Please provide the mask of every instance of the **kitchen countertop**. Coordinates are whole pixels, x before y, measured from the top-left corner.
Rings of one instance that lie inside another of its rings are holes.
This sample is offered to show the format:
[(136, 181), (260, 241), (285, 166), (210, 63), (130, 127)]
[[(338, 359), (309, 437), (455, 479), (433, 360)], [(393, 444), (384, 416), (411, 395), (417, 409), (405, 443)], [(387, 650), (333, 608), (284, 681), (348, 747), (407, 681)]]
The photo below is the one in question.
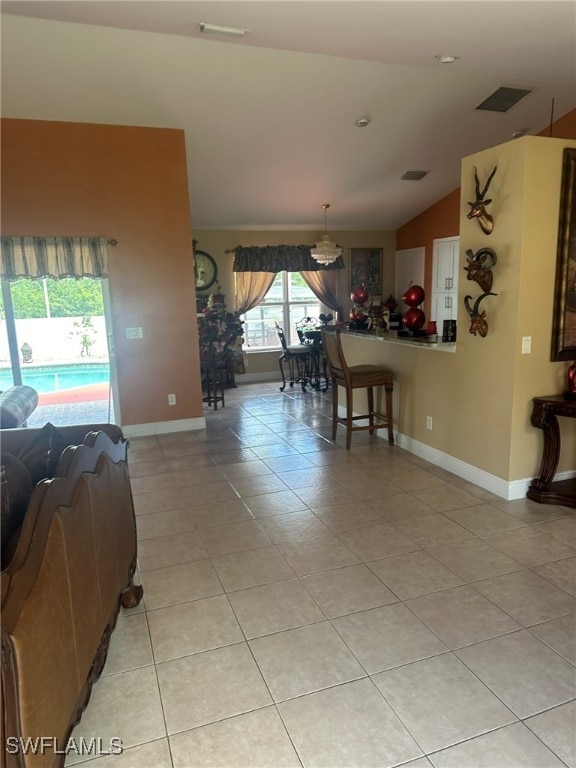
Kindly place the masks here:
[(456, 350), (456, 343), (442, 342), (439, 336), (434, 342), (428, 337), (413, 338), (399, 337), (396, 331), (388, 331), (380, 333), (376, 333), (370, 330), (366, 331), (350, 330), (343, 329), (342, 333), (350, 336), (354, 336), (381, 343), (388, 343), (436, 351), (454, 353)]

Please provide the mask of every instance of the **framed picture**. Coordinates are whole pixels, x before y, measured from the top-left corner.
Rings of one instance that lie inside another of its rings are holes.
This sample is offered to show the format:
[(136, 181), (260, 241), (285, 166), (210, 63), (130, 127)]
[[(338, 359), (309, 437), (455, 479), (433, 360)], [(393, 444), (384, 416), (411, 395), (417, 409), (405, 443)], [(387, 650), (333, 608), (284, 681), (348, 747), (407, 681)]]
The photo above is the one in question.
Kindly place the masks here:
[(350, 248), (350, 289), (363, 284), (371, 295), (381, 295), (381, 270), (383, 249), (379, 248)]
[(576, 360), (576, 149), (565, 147), (563, 157), (556, 270), (553, 318), (551, 361)]

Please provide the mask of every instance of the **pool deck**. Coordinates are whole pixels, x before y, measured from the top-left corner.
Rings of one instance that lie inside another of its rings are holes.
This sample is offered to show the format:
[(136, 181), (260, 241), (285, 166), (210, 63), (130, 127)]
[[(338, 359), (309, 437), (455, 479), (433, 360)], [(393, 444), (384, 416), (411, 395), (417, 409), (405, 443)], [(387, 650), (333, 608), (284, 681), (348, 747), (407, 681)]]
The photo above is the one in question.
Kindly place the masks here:
[(28, 419), (27, 424), (28, 428), (40, 427), (49, 422), (57, 426), (100, 423), (114, 423), (114, 414), (112, 406), (109, 414), (109, 405), (107, 400), (97, 400), (84, 402), (68, 402), (45, 405), (39, 405)]

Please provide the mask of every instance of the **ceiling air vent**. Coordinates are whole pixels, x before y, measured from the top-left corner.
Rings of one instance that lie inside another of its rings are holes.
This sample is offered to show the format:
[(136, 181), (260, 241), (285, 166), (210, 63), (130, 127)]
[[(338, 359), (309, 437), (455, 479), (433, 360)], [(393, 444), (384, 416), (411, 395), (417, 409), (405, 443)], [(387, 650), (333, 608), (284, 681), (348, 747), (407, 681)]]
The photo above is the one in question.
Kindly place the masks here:
[(532, 90), (508, 87), (500, 87), (485, 100), (475, 108), (478, 110), (484, 110), (505, 113), (533, 91)]
[(407, 171), (399, 178), (402, 180), (418, 181), (424, 178), (428, 173), (428, 171)]

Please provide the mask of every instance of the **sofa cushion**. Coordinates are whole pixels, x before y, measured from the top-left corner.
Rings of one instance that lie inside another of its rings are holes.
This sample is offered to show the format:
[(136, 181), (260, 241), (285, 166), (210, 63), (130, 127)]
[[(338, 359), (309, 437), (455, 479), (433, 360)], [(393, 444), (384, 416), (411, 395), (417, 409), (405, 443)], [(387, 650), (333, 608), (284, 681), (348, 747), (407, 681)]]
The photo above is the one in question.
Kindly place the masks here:
[(43, 479), (53, 477), (61, 454), (68, 444), (66, 439), (55, 426), (48, 422), (34, 436), (23, 448), (18, 455), (18, 459), (25, 464), (29, 471), (34, 485)]
[(69, 443), (52, 423), (48, 423), (27, 442), (17, 456), (7, 453), (1, 453), (1, 522), (2, 562), (3, 568), (7, 561), (7, 547), (12, 537), (12, 544), (14, 535), (22, 525), (30, 497), (35, 486), (40, 480), (53, 478), (60, 456)]
[(19, 529), (24, 519), (29, 499), (33, 490), (32, 478), (25, 464), (16, 457), (5, 453), (2, 457), (2, 464), (0, 469), (1, 477), (1, 525), (2, 559), (4, 566), (4, 559), (5, 549), (14, 533)]

